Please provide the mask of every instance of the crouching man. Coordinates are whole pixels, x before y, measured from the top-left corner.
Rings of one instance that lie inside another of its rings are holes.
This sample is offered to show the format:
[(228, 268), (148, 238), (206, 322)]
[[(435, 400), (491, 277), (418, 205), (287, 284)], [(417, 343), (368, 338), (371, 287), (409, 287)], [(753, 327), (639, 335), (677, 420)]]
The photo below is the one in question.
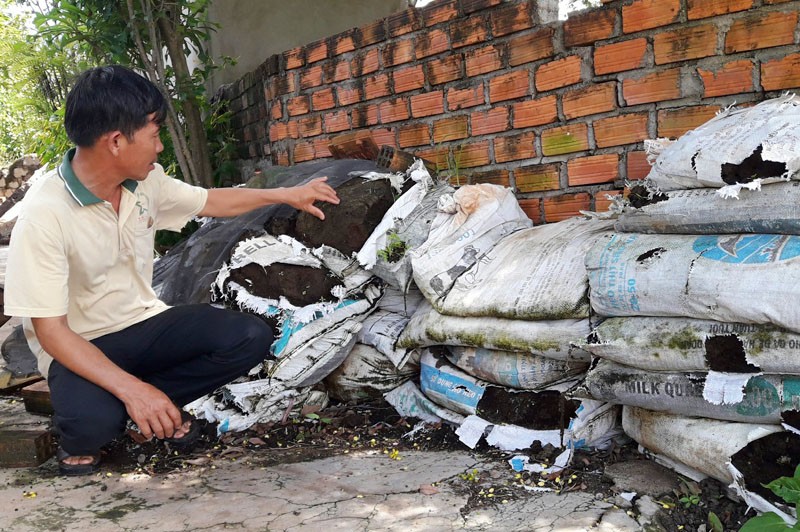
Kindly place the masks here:
[(167, 176), (155, 161), (163, 148), (158, 132), (166, 113), (166, 104), (159, 90), (142, 76), (117, 65), (86, 70), (78, 79), (66, 101), (65, 130), (76, 147), (67, 152), (59, 166), (30, 187), (12, 236), (6, 275), (5, 314), (23, 317), (24, 331), (42, 372), (48, 379), (54, 410), (53, 424), (60, 436), (59, 470), (66, 475), (90, 474), (98, 469), (101, 447), (122, 434), (130, 417), (146, 438), (155, 437), (184, 445), (192, 442), (200, 432), (195, 421), (179, 407), (242, 375), (265, 358), (273, 339), (269, 326), (254, 316), (204, 305), (168, 306), (158, 299), (152, 288), (154, 233), (158, 229), (180, 230), (194, 215), (231, 217), (269, 204), (284, 203), (324, 219), (314, 201), (340, 202), (334, 190), (321, 178), (301, 186), (266, 190), (240, 189), (206, 189), (192, 186)]

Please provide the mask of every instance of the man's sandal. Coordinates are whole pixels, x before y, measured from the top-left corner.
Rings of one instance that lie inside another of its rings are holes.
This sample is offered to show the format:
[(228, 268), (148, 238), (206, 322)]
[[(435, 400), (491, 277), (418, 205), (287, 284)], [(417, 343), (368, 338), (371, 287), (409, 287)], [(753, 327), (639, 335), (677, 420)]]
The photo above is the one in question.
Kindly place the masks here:
[(199, 423), (194, 416), (185, 411), (181, 410), (182, 424), (190, 422), (189, 430), (182, 436), (178, 438), (172, 437), (164, 438), (164, 441), (179, 447), (187, 447), (197, 442), (201, 434)]
[(68, 453), (59, 447), (56, 454), (59, 467), (59, 474), (67, 476), (81, 476), (93, 474), (98, 471), (100, 462), (100, 454), (84, 455), (74, 455), (77, 456), (92, 456), (92, 461), (88, 463), (71, 464), (64, 461), (73, 456)]

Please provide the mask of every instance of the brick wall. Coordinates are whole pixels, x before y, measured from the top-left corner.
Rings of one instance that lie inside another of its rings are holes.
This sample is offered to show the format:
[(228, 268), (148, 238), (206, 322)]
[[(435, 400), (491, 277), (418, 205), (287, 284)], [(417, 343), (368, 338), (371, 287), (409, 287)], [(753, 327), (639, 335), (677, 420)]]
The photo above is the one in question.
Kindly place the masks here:
[(542, 24), (539, 15), (547, 9), (535, 1), (469, 0), (440, 0), (419, 10), (412, 9), (273, 57), (227, 89), (243, 160), (271, 160), (273, 164), (287, 165), (330, 156), (329, 139), (348, 130), (370, 130), (378, 145), (388, 144), (420, 155), (445, 168), (456, 166), (469, 182), (490, 182), (514, 187), (522, 206), (536, 223), (557, 221), (583, 210), (606, 210), (609, 196), (621, 193), (625, 180), (641, 179), (648, 171), (642, 140), (652, 137), (676, 137), (706, 121), (725, 105), (763, 100), (800, 87), (799, 0), (604, 0), (604, 6), (574, 14), (566, 21)]

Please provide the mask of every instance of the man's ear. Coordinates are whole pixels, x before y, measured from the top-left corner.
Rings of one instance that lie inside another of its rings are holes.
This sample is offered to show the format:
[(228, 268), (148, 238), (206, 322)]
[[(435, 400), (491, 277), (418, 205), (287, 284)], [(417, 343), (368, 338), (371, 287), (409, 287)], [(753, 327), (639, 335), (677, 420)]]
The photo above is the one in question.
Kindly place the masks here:
[(112, 155), (116, 156), (119, 155), (119, 152), (122, 142), (125, 138), (123, 134), (119, 131), (112, 131), (101, 136), (100, 140)]

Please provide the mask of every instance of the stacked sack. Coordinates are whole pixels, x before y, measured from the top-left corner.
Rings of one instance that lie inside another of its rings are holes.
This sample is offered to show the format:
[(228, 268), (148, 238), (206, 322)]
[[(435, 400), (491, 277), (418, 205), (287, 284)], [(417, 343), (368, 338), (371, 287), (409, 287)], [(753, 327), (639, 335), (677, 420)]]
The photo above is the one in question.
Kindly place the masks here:
[(586, 258), (592, 308), (598, 315), (609, 318), (597, 327), (591, 341), (583, 347), (597, 357), (584, 383), (589, 397), (625, 405), (622, 424), (628, 435), (687, 474), (712, 476), (725, 483), (734, 483), (750, 504), (758, 508), (777, 510), (763, 499), (773, 494), (760, 485), (782, 475), (793, 476), (796, 459), (782, 461), (776, 453), (753, 452), (754, 444), (796, 456), (800, 446), (797, 436), (780, 425), (797, 417), (800, 404), (800, 309), (794, 301), (800, 294), (800, 245), (798, 213), (800, 165), (800, 99), (787, 96), (744, 109), (727, 110), (661, 151), (645, 183), (650, 193), (640, 193), (619, 217), (614, 235), (590, 249)]

